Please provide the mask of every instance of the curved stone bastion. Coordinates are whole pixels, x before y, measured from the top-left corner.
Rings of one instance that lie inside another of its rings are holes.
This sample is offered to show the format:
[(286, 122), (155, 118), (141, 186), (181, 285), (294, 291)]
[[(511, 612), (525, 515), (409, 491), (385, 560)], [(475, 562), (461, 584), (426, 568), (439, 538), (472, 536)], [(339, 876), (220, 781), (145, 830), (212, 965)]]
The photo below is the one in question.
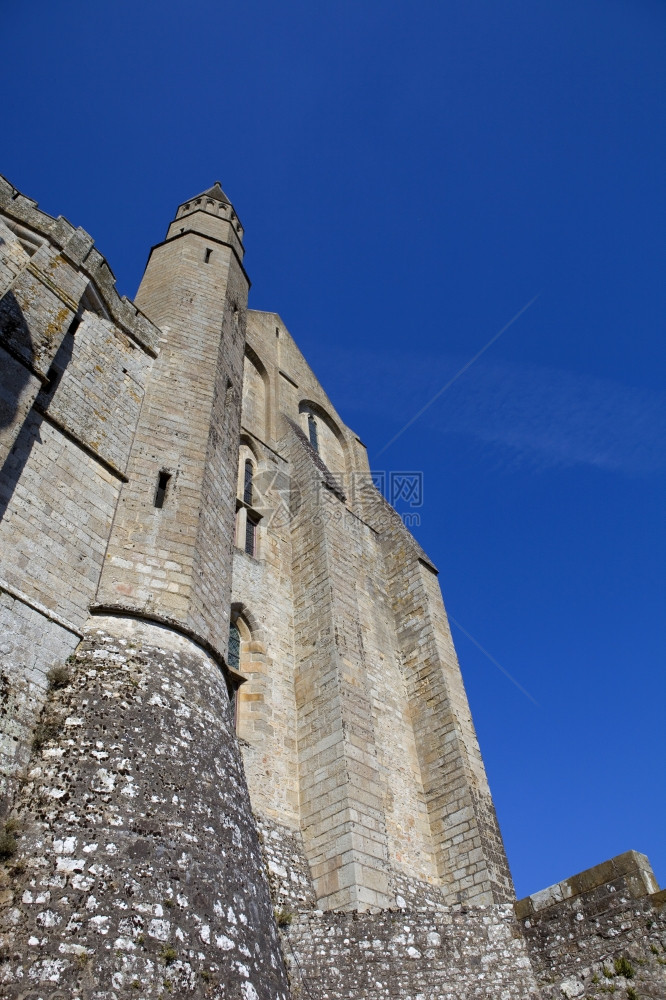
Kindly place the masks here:
[(2, 888), (0, 922), (6, 951), (0, 969), (0, 993), (4, 998), (112, 1000), (127, 997), (224, 997), (230, 1000), (287, 1000), (288, 989), (264, 870), (231, 716), (225, 679), (216, 661), (192, 641), (163, 627), (125, 618), (94, 618), (74, 656), (52, 680), (51, 690), (35, 732), (30, 764), (12, 816), (18, 848)]

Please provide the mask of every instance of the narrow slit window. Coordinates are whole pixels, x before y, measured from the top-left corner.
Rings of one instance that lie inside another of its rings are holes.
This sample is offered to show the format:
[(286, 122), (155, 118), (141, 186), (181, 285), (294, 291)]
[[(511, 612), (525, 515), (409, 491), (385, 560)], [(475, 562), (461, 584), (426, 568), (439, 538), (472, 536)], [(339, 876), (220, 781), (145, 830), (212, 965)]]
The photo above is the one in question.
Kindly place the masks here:
[(158, 478), (158, 482), (155, 494), (154, 503), (155, 508), (162, 508), (164, 505), (168, 484), (172, 476), (168, 472), (160, 471)]
[[(232, 622), (229, 629), (229, 636), (227, 658), (227, 664), (230, 670), (240, 671), (240, 663), (241, 637), (237, 624)], [(227, 676), (227, 684), (232, 715), (234, 720), (234, 726), (237, 722), (238, 704), (238, 686), (237, 679)]]
[(227, 679), (227, 686), (229, 695), (230, 707), (234, 727), (236, 730), (238, 723), (239, 693), (239, 689), (238, 685)]
[(240, 670), (240, 642), (241, 644), (240, 632), (236, 623), (231, 623), (229, 632), (228, 655), (227, 659), (229, 667), (235, 670)]
[(317, 425), (314, 416), (310, 413), (308, 416), (308, 421), (309, 437), (310, 443), (315, 451), (319, 452), (318, 436)]
[(247, 505), (252, 505), (253, 501), (253, 462), (249, 459), (245, 461), (244, 470), (244, 479), (243, 500)]
[(257, 524), (255, 520), (248, 514), (246, 522), (245, 541), (245, 552), (252, 556), (256, 556), (256, 532)]
[(204, 261), (205, 263), (209, 263), (210, 260), (212, 255), (212, 249), (206, 247)]

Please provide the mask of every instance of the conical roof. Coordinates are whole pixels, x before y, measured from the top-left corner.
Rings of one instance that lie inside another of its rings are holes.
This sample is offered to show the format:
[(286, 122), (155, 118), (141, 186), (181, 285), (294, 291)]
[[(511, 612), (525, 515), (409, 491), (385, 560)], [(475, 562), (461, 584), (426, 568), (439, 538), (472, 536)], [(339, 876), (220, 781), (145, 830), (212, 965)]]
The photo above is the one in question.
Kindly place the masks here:
[(197, 197), (206, 197), (211, 198), (225, 204), (231, 204), (223, 190), (219, 181), (215, 181), (214, 185)]

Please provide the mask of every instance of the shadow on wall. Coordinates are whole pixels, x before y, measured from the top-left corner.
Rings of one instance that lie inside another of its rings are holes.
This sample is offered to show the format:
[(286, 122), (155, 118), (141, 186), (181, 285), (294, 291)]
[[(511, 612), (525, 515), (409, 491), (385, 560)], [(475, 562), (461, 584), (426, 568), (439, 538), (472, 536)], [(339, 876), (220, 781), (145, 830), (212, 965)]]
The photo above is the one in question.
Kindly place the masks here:
[[(8, 291), (0, 301), (0, 343), (7, 346), (13, 355), (18, 357), (32, 369), (34, 359), (34, 353), (31, 335), (21, 309), (13, 293)], [(4, 370), (0, 387), (0, 430), (13, 425), (23, 392), (30, 379), (30, 372), (28, 368), (18, 364), (13, 364)]]
[[(20, 410), (23, 393), (31, 378), (34, 360), (34, 353), (31, 334), (19, 305), (12, 292), (8, 292), (0, 301), (0, 352), (5, 345), (10, 349), (11, 364), (4, 365), (0, 377), (0, 436), (11, 435), (9, 429), (13, 427)], [(29, 410), (0, 471), (0, 521), (4, 517), (29, 458), (34, 444), (40, 441), (39, 430), (46, 411), (73, 353), (73, 323), (62, 341), (33, 407)]]

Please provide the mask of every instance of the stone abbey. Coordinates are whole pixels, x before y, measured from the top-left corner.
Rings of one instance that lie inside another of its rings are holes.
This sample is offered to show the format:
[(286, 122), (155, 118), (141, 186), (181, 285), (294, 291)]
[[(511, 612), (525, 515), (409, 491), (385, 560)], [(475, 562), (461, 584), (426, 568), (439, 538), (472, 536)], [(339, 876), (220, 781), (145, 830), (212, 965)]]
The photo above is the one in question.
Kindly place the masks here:
[(238, 1000), (445, 1000), (595, 997), (612, 989), (621, 997), (666, 997), (664, 899), (645, 856), (631, 851), (517, 903), (433, 563), (372, 482), (364, 444), (339, 417), (278, 314), (249, 310), (242, 223), (219, 184), (180, 205), (163, 241), (153, 247), (134, 303), (117, 294), (111, 269), (84, 230), (52, 217), (0, 177), (0, 818), (0, 996), (13, 1000), (119, 1000), (170, 996)]

